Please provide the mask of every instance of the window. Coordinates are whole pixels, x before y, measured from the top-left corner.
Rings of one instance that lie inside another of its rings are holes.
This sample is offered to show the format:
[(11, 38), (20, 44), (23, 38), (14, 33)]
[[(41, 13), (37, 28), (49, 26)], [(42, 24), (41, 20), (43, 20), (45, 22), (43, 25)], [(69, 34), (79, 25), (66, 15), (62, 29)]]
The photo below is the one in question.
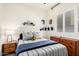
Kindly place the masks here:
[(73, 10), (66, 12), (65, 15), (65, 32), (74, 32), (74, 10)]
[(63, 32), (63, 14), (61, 14), (57, 16), (57, 31), (59, 32)]

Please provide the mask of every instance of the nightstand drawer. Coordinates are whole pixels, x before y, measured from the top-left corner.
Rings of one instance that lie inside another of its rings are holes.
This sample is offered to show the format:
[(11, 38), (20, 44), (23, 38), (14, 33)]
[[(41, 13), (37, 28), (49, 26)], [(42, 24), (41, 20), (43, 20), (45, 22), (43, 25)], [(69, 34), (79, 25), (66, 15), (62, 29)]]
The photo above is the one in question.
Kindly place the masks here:
[(13, 48), (9, 48), (10, 52), (14, 52), (16, 48), (15, 47)]
[(10, 43), (10, 47), (15, 47), (16, 45), (16, 43), (12, 43), (11, 45)]
[(5, 54), (6, 53), (10, 51), (9, 47), (8, 49), (4, 49)]
[(8, 44), (4, 44), (3, 47), (5, 49), (9, 48), (11, 46)]

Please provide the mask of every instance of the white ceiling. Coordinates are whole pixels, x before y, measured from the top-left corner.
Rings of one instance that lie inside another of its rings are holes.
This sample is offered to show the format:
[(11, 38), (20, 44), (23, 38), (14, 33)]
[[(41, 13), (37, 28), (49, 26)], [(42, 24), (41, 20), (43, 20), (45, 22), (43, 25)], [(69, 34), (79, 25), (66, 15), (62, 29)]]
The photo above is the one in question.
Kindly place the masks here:
[(54, 6), (54, 5), (58, 3), (45, 3), (47, 4), (41, 3), (26, 3), (23, 5), (25, 5), (32, 8), (42, 10), (47, 10)]

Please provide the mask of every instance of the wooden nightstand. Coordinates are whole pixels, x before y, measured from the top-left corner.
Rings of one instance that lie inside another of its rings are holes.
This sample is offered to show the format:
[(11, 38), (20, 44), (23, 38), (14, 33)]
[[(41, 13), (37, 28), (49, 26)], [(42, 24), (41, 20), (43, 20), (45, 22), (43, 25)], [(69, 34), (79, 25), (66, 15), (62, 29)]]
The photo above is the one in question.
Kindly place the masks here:
[(2, 44), (2, 55), (7, 55), (12, 53), (16, 53), (15, 52), (17, 45), (17, 41), (14, 41), (14, 40), (10, 42), (6, 42)]

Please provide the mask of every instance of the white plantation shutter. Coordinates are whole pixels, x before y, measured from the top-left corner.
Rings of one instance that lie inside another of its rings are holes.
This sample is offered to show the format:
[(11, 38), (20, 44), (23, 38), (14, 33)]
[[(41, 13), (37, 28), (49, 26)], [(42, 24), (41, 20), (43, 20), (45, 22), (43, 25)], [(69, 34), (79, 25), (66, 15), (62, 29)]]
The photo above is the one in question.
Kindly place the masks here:
[(61, 14), (57, 16), (57, 31), (59, 32), (63, 32), (63, 14)]
[(65, 31), (68, 32), (74, 32), (74, 10), (71, 10), (65, 13)]

